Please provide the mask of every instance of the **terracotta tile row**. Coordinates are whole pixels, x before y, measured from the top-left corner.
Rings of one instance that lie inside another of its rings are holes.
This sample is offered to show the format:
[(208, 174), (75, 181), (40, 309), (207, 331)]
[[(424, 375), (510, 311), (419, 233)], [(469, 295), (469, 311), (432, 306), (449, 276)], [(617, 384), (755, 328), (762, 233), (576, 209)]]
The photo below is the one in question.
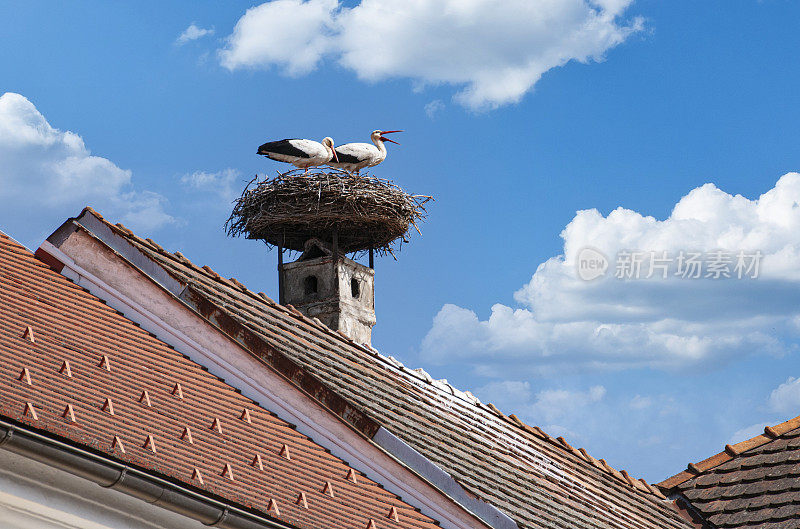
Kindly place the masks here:
[(350, 467), (270, 413), (60, 275), (48, 269), (21, 246), (0, 233), (0, 350), (5, 361), (0, 366), (0, 415), (74, 443), (95, 448), (119, 460), (179, 481), (300, 527), (334, 526), (358, 529), (434, 528), (435, 522)]

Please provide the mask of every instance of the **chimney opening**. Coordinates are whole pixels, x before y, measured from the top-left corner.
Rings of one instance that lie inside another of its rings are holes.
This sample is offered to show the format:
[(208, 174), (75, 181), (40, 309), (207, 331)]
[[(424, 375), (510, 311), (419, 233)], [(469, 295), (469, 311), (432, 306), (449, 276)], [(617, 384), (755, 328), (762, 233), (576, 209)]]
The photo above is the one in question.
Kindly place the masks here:
[(350, 284), (351, 288), (351, 293), (352, 297), (356, 299), (360, 297), (360, 286), (359, 281), (355, 278), (351, 278)]
[(306, 296), (313, 295), (318, 293), (318, 281), (317, 277), (313, 275), (308, 275), (310, 276), (305, 277), (303, 282), (304, 284), (304, 293)]

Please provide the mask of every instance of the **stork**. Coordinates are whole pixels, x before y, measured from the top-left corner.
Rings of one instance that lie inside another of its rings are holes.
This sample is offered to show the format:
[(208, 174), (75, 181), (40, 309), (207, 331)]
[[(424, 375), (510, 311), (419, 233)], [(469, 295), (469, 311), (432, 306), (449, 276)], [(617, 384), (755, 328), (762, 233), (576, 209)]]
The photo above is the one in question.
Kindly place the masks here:
[(334, 150), (334, 143), (331, 137), (325, 137), (321, 142), (305, 139), (286, 139), (265, 143), (258, 148), (257, 154), (264, 155), (273, 160), (289, 163), (308, 172), (308, 167), (324, 165), (337, 157), (337, 153)]
[(391, 142), (399, 145), (399, 143), (383, 135), (403, 131), (399, 130), (386, 131), (376, 130), (371, 133), (371, 139), (374, 145), (363, 143), (349, 143), (341, 145), (334, 149), (336, 156), (336, 162), (327, 161), (329, 166), (348, 171), (355, 171), (357, 174), (362, 168), (376, 166), (385, 160), (387, 153), (384, 142)]

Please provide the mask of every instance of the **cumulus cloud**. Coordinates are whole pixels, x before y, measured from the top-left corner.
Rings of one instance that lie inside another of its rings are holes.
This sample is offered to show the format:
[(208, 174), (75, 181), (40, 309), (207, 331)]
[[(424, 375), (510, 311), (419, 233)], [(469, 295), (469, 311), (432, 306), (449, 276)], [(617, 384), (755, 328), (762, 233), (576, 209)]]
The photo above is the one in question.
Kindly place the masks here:
[(200, 39), (204, 37), (213, 35), (216, 31), (212, 28), (203, 28), (196, 25), (196, 23), (192, 23), (182, 32), (176, 40), (176, 44), (180, 46), (188, 42)]
[(769, 406), (773, 411), (781, 413), (787, 413), (800, 414), (800, 379), (793, 377), (789, 377), (785, 382), (779, 385), (776, 389), (771, 392), (769, 399)]
[(215, 172), (197, 171), (183, 175), (180, 182), (188, 189), (209, 193), (218, 198), (220, 205), (229, 206), (234, 199), (239, 195), (239, 192), (234, 184), (240, 176), (240, 171), (230, 168)]
[(40, 218), (48, 214), (57, 218), (53, 223), (75, 214), (85, 205), (90, 205), (138, 229), (151, 230), (176, 220), (165, 212), (166, 199), (157, 193), (136, 190), (133, 186), (131, 171), (122, 169), (106, 158), (92, 155), (79, 134), (54, 128), (27, 98), (15, 93), (4, 93), (0, 99), (0, 197), (4, 205), (0, 219), (9, 226), (12, 218)]
[(462, 104), (474, 109), (495, 107), (519, 101), (547, 71), (573, 61), (584, 63), (603, 60), (605, 53), (642, 27), (641, 18), (624, 19), (624, 14), (633, 0), (510, 0), (503, 2), (488, 0), (411, 0), (399, 3), (388, 0), (362, 0), (353, 7), (346, 7), (337, 0), (274, 0), (250, 9), (240, 18), (220, 54), (222, 64), (229, 69), (278, 66), (291, 75), (304, 74), (314, 69), (327, 56), (354, 72), (361, 80), (376, 81), (391, 78), (408, 78), (419, 84), (449, 84), (460, 88), (455, 98)]
[[(661, 220), (619, 207), (606, 216), (595, 210), (579, 211), (562, 233), (564, 253), (540, 264), (529, 282), (514, 294), (518, 307), (495, 304), (488, 319), (480, 319), (475, 311), (448, 303), (440, 310), (421, 346), (425, 357), (442, 362), (456, 360), (473, 362), (484, 375), (497, 375), (510, 368), (539, 373), (560, 370), (612, 369), (646, 367), (671, 369), (721, 362), (736, 356), (753, 353), (779, 355), (795, 348), (800, 325), (800, 174), (790, 172), (779, 179), (774, 188), (754, 200), (726, 193), (710, 183), (693, 190), (679, 201), (668, 218)], [(581, 280), (577, 272), (583, 249), (589, 247), (609, 261), (607, 273), (591, 281)], [(701, 277), (694, 280), (681, 275), (679, 255), (699, 254), (703, 265)], [(641, 256), (641, 276), (616, 278), (626, 253)], [(737, 255), (752, 256), (748, 264), (758, 262), (757, 278), (745, 274), (740, 280), (736, 273)], [(730, 277), (706, 277), (719, 251), (729, 258), (726, 267)], [(655, 265), (665, 265), (666, 280), (660, 270), (648, 279), (646, 271)]]
[(333, 14), (338, 8), (338, 0), (274, 0), (249, 9), (237, 22), (232, 34), (228, 37), (225, 48), (219, 51), (222, 65), (229, 69), (278, 66), (288, 75), (295, 76), (308, 73), (314, 69), (323, 57), (331, 48), (334, 22)]

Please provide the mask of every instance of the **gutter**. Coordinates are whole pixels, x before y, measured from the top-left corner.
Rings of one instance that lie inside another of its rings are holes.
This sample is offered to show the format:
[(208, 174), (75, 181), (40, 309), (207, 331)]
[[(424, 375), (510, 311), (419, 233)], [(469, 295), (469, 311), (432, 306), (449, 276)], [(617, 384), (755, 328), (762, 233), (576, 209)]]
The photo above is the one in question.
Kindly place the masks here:
[(200, 522), (205, 525), (222, 529), (290, 529), (292, 526), (268, 519), (214, 498), (191, 490), (154, 475), (43, 435), (24, 427), (0, 419), (0, 448), (51, 466), (96, 483), (100, 486), (118, 491)]

